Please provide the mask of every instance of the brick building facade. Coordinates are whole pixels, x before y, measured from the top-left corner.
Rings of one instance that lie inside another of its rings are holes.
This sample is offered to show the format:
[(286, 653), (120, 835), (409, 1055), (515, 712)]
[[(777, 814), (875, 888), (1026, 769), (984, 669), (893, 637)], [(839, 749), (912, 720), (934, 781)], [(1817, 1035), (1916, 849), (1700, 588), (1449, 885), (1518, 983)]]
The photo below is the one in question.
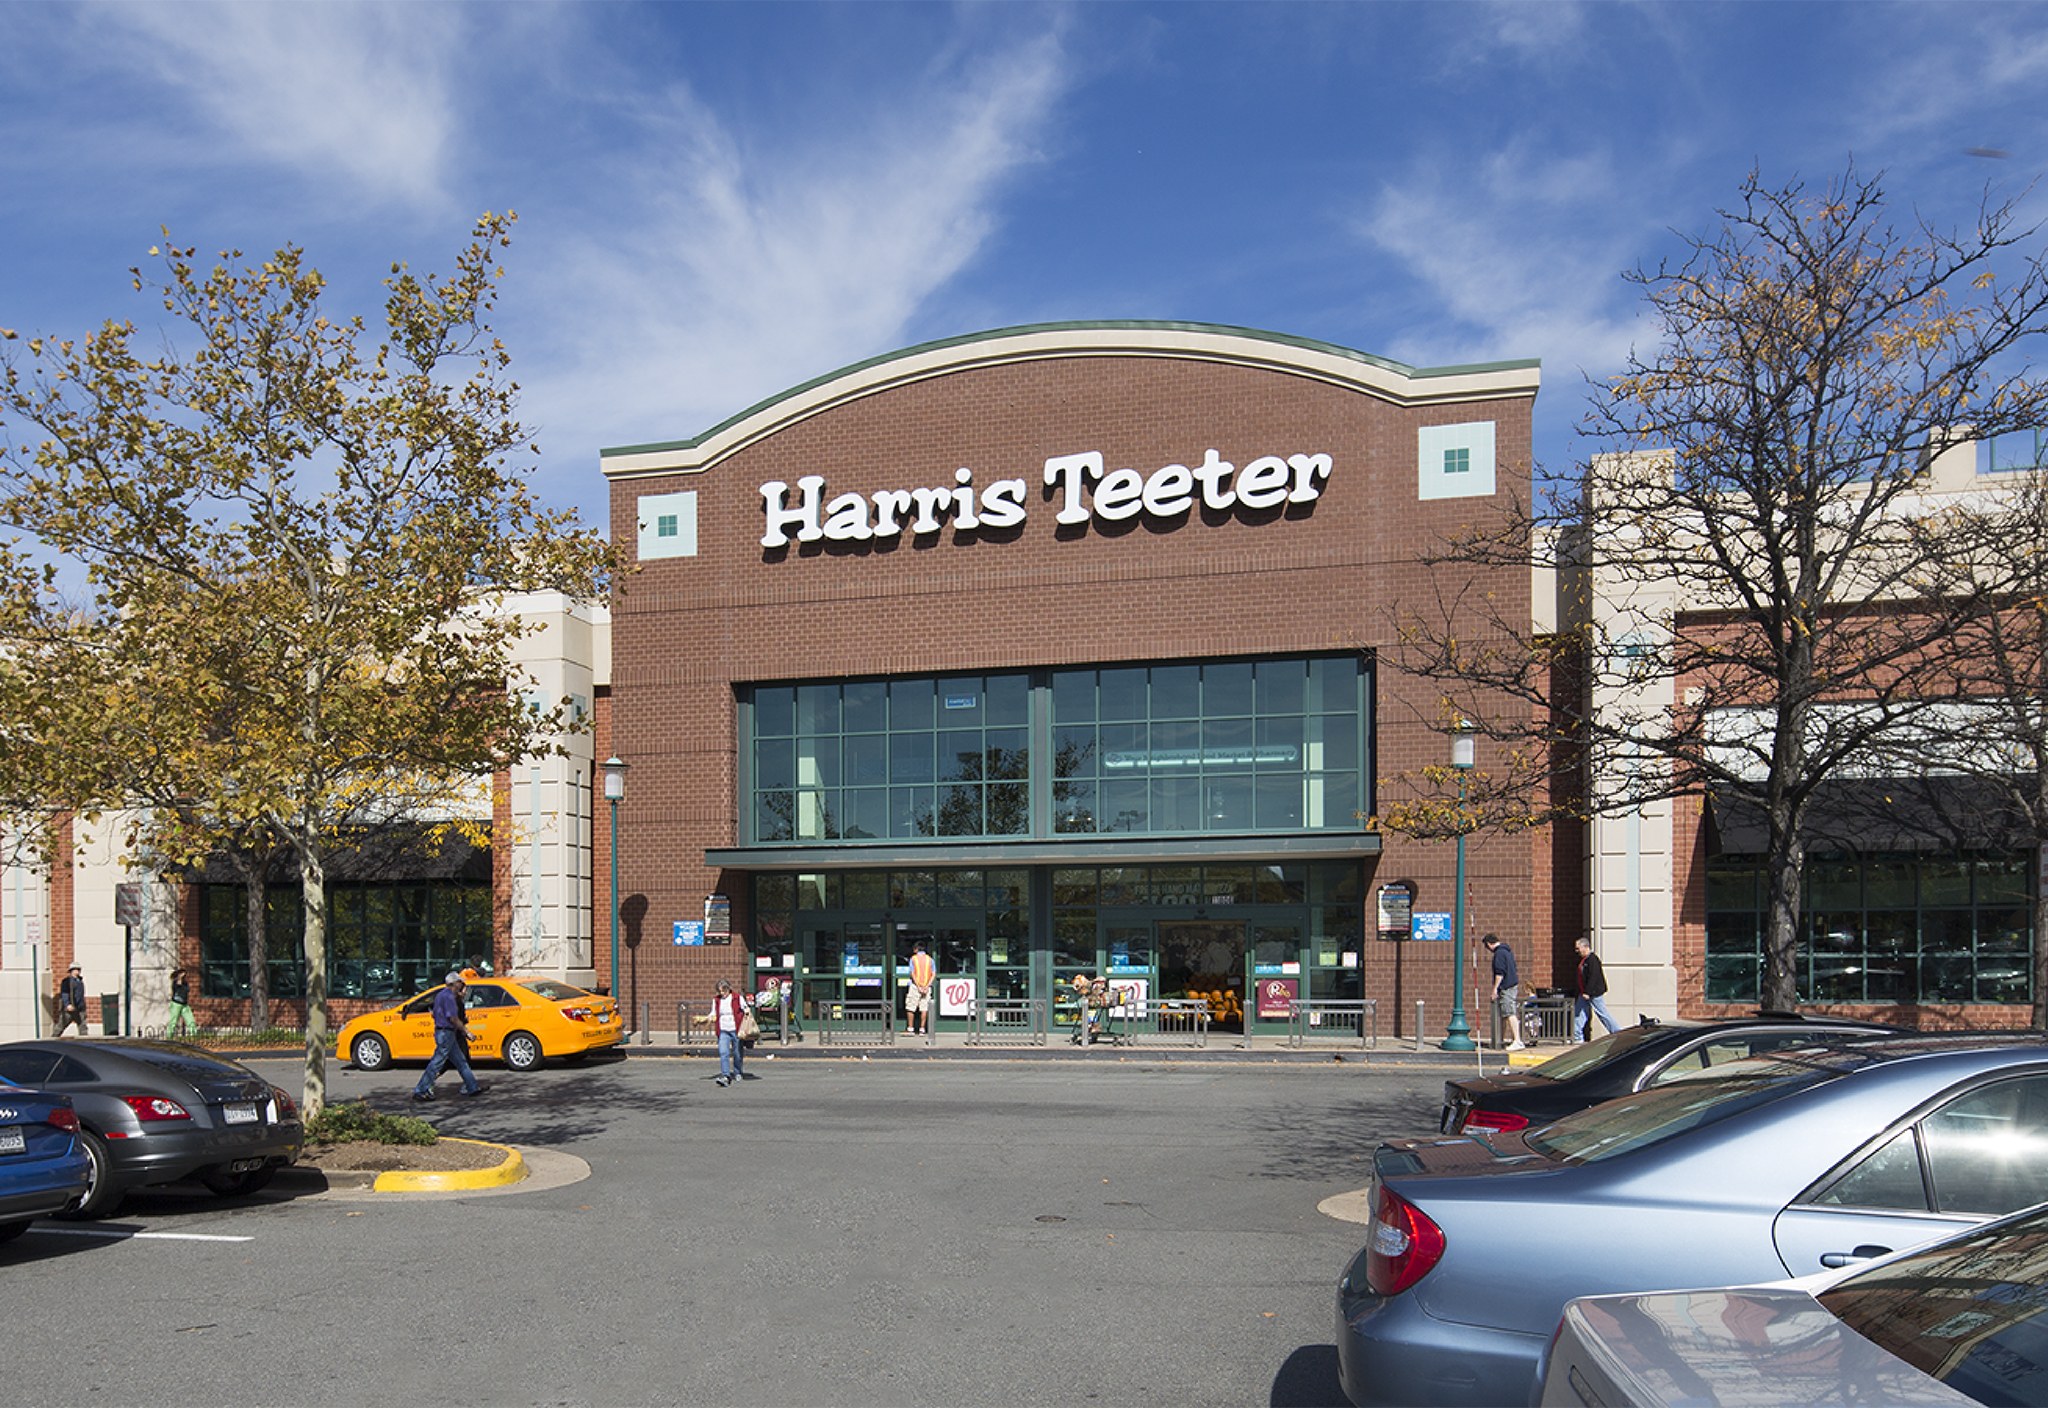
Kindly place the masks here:
[[(977, 997), (1048, 997), (1088, 967), (1159, 996), (1211, 993), (1219, 1020), (1271, 1021), (1283, 994), (1379, 998), (1381, 1032), (1412, 1033), (1418, 1001), (1439, 1032), (1452, 1006), (1452, 945), (1380, 938), (1379, 891), (1406, 881), (1419, 913), (1451, 912), (1453, 847), (1382, 835), (1374, 823), (1382, 781), (1444, 759), (1437, 695), (1387, 662), (1401, 604), (1437, 595), (1423, 551), (1496, 496), (1527, 493), (1534, 363), (1417, 370), (1336, 347), (1246, 330), (1186, 325), (1090, 324), (1014, 329), (905, 350), (801, 386), (687, 442), (606, 450), (615, 542), (635, 545), (635, 569), (612, 608), (612, 749), (632, 767), (622, 818), (623, 996), (664, 1028), (677, 1003), (703, 1003), (719, 979), (797, 978), (807, 1002), (899, 997), (911, 947), (940, 948), (943, 1026)], [(1550, 977), (1553, 852), (1549, 835), (1471, 839), (1467, 929), (1503, 933), (1535, 982)], [(731, 943), (685, 941), (711, 895), (731, 905)], [(1481, 585), (1526, 610), (1532, 587), (1526, 570)]]

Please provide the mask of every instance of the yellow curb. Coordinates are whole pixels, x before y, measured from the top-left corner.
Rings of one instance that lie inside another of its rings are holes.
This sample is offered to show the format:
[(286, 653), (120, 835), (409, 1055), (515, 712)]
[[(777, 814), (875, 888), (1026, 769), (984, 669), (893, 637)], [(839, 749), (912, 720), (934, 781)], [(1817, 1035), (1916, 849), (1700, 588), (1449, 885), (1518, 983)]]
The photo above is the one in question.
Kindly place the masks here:
[(1544, 1063), (1559, 1053), (1555, 1051), (1530, 1051), (1508, 1053), (1507, 1068), (1512, 1069), (1530, 1068)]
[(529, 1172), (517, 1149), (476, 1140), (450, 1139), (448, 1141), (504, 1150), (505, 1159), (495, 1166), (483, 1169), (433, 1172), (405, 1171), (390, 1171), (379, 1174), (372, 1186), (375, 1192), (406, 1192), (439, 1191), (490, 1188), (523, 1181)]

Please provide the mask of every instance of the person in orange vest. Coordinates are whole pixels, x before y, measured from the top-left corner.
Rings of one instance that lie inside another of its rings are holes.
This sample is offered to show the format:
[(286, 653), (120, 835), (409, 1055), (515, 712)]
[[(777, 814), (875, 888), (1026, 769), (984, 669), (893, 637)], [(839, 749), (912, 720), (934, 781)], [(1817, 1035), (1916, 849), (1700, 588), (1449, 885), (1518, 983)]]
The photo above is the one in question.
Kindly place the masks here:
[(933, 989), (936, 977), (936, 964), (921, 941), (916, 945), (910, 962), (910, 983), (907, 996), (908, 1027), (911, 1034), (930, 1034), (930, 1015)]

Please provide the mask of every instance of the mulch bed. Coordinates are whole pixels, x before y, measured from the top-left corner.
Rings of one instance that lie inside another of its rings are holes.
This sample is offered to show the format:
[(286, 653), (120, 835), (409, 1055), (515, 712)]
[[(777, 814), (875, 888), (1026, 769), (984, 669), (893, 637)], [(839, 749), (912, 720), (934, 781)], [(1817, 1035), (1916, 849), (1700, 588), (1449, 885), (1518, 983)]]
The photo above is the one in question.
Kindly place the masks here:
[(305, 1146), (298, 1163), (338, 1171), (367, 1171), (450, 1172), (496, 1167), (506, 1157), (502, 1149), (480, 1144), (443, 1140), (431, 1145), (390, 1145), (367, 1141), (350, 1141), (342, 1144), (312, 1143)]

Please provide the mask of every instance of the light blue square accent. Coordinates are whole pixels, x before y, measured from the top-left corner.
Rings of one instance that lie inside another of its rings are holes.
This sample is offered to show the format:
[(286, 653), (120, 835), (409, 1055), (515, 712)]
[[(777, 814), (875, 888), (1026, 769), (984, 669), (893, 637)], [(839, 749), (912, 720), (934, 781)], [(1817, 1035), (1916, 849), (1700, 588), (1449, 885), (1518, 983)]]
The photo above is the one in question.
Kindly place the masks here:
[(664, 558), (693, 557), (697, 555), (697, 491), (684, 491), (675, 493), (642, 496), (637, 500), (638, 538), (637, 558), (641, 561)]
[(1495, 425), (1492, 421), (1421, 427), (1418, 432), (1418, 497), (1422, 500), (1491, 496), (1495, 490)]

